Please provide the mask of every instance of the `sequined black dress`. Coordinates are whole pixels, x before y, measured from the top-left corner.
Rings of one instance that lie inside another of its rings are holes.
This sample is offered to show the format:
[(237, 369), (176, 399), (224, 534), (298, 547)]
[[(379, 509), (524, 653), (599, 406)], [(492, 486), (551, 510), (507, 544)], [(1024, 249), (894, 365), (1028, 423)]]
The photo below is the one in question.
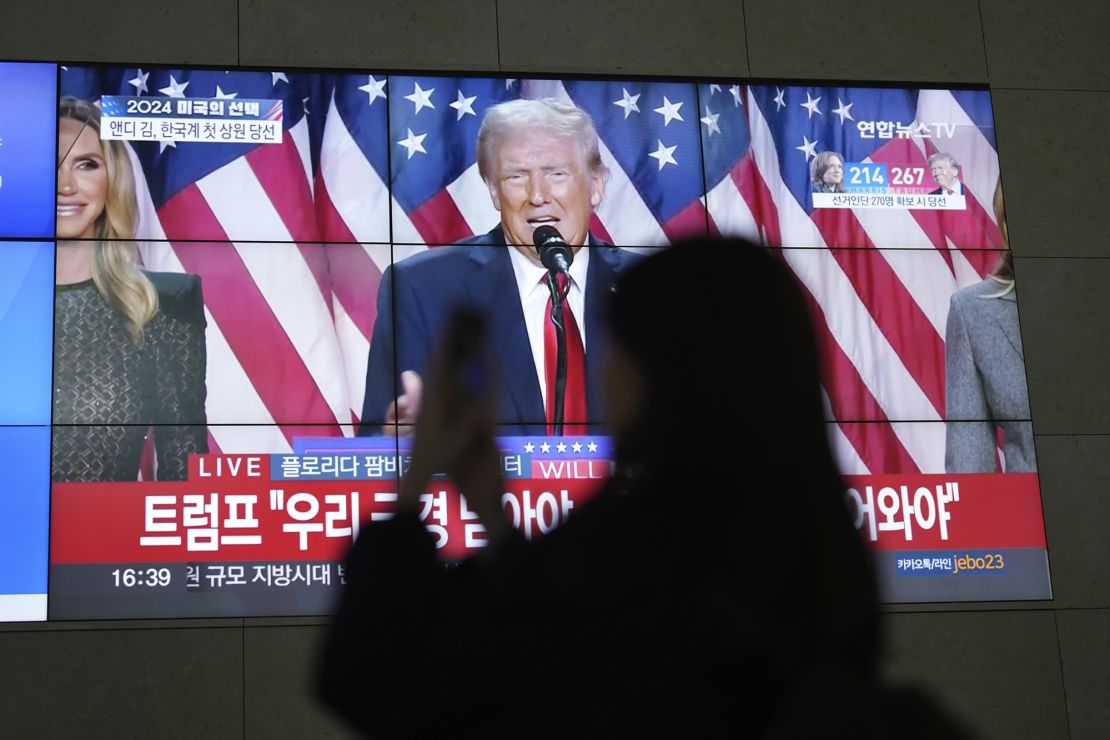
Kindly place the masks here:
[(205, 321), (200, 281), (197, 276), (166, 273), (146, 273), (159, 293), (159, 312), (145, 327), (142, 345), (135, 345), (119, 317), (91, 281), (55, 287), (52, 478), (56, 481), (135, 481), (138, 476), (145, 435), (153, 428), (158, 480), (186, 479), (188, 454), (208, 451), (205, 409), (206, 385)]

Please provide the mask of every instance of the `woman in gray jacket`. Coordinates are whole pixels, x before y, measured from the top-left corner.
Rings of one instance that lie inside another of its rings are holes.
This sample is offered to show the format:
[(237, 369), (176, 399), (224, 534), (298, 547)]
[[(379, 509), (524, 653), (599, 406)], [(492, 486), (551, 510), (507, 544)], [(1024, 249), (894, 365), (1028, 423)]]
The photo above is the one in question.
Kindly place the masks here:
[(958, 291), (952, 295), (946, 329), (946, 441), (945, 470), (951, 473), (990, 473), (999, 470), (996, 448), (1001, 430), (1002, 472), (1035, 472), (1036, 468), (1023, 352), (1019, 328), (1017, 300), (1000, 183), (994, 196), (994, 208), (1006, 248), (997, 267), (986, 280)]

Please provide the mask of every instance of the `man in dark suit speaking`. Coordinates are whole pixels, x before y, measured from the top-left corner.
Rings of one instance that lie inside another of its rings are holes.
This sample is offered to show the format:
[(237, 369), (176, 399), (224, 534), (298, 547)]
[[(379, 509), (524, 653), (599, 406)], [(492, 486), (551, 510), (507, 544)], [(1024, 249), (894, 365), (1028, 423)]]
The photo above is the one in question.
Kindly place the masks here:
[(636, 256), (605, 244), (589, 233), (590, 217), (604, 196), (608, 170), (602, 162), (597, 134), (587, 113), (571, 104), (552, 100), (514, 100), (488, 108), (478, 134), (477, 155), (479, 169), (501, 222), (488, 233), (405, 259), (386, 270), (379, 290), (377, 316), (371, 340), (360, 434), (407, 434), (421, 407), (423, 381), (431, 354), (455, 309), (467, 308), (487, 318), (487, 337), (503, 386), (500, 410), (501, 432), (509, 436), (549, 433), (553, 417), (555, 352), (547, 274), (533, 245), (533, 231), (546, 224), (558, 230), (574, 252), (566, 301), (567, 368), (564, 414), (567, 425), (595, 422), (601, 415), (599, 364), (606, 340), (601, 311), (616, 277), (633, 262)]

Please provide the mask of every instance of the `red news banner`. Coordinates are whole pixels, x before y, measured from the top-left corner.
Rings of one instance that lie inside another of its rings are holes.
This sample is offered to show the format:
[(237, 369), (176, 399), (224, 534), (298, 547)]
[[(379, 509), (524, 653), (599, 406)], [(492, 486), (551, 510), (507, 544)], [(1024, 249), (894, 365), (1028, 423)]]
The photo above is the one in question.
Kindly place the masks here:
[[(152, 483), (55, 483), (52, 488), (52, 532), (51, 565), (91, 564), (313, 561), (340, 561), (362, 526), (390, 518), (396, 501), (399, 471), (406, 471), (410, 457), (390, 440), (300, 440), (293, 455), (195, 455), (190, 458), (188, 481)], [(513, 524), (530, 538), (550, 532), (597, 492), (612, 470), (610, 440), (600, 437), (566, 437), (562, 438), (499, 438), (506, 489), (501, 501)], [(434, 478), (420, 501), (419, 513), (445, 560), (462, 559), (486, 545), (485, 530), (449, 480)]]
[[(54, 483), (52, 491), (51, 564), (294, 561), (339, 561), (362, 526), (389, 518), (396, 500), (398, 466), (403, 470), (407, 459), (399, 455), (387, 463), (363, 454), (324, 455), (208, 455), (192, 457), (188, 482)], [(878, 551), (1046, 548), (1037, 474), (846, 476), (848, 504), (861, 535)], [(522, 451), (502, 456), (506, 477), (503, 504), (511, 521), (529, 537), (541, 536), (555, 528), (591, 498), (611, 471), (611, 461), (587, 454), (587, 442), (531, 439), (517, 445)], [(420, 515), (446, 561), (466, 557), (486, 545), (484, 529), (448, 480), (433, 480), (420, 502)], [(298, 477), (290, 477), (292, 457), (297, 459)], [(338, 478), (377, 473), (375, 479)], [(572, 446), (579, 445), (584, 453), (575, 455)], [(280, 479), (273, 472), (284, 464)]]
[[(245, 480), (227, 478), (173, 483), (110, 483), (54, 484), (53, 491), (51, 564), (159, 562), (341, 560), (362, 526), (391, 518), (397, 490), (396, 481), (359, 481), (352, 484), (313, 481), (292, 484), (261, 479)], [(503, 502), (514, 524), (531, 537), (551, 531), (598, 491), (600, 479), (552, 479), (548, 480), (508, 480)], [(420, 514), (445, 559), (461, 559), (485, 546), (485, 530), (449, 481), (436, 481), (421, 499)]]

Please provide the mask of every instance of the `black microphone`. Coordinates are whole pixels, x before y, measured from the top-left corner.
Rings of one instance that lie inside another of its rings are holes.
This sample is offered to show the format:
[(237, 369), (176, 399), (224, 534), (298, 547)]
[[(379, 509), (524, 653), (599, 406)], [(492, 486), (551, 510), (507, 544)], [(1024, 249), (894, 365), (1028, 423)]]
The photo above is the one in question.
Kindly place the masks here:
[(546, 280), (552, 299), (552, 309), (550, 313), (550, 319), (554, 327), (556, 336), (556, 372), (553, 405), (554, 409), (553, 428), (555, 436), (562, 436), (564, 431), (564, 413), (567, 367), (567, 348), (562, 306), (567, 294), (559, 289), (556, 278), (560, 273), (566, 276), (565, 290), (569, 291), (570, 283), (569, 268), (573, 260), (573, 253), (557, 229), (547, 224), (536, 229), (533, 233), (533, 241), (543, 265), (549, 271)]
[(533, 234), (533, 242), (537, 249), (542, 264), (552, 273), (562, 273), (569, 278), (569, 268), (574, 258), (573, 252), (556, 228), (545, 224), (536, 229)]

